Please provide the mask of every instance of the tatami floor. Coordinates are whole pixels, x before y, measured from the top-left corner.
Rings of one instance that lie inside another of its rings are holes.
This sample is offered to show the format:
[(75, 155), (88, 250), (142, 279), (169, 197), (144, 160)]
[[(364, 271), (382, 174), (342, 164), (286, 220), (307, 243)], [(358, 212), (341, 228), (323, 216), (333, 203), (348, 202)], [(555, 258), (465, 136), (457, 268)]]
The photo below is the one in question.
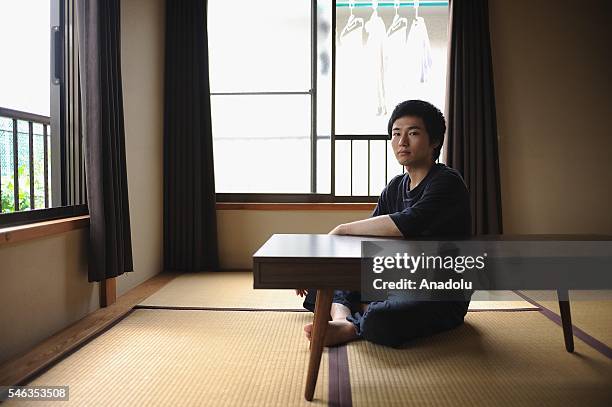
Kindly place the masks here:
[[(507, 292), (503, 301), (473, 302), (464, 325), (452, 331), (411, 342), (401, 349), (391, 349), (361, 341), (325, 350), (314, 400), (311, 404), (303, 399), (309, 344), (302, 335), (302, 327), (313, 315), (300, 309), (300, 301), (291, 290), (252, 290), (252, 274), (246, 272), (180, 275), (139, 305), (121, 321), (34, 379), (29, 385), (70, 385), (69, 402), (49, 402), (48, 405), (109, 406), (290, 406), (306, 405), (363, 406), (458, 406), (467, 405), (536, 406), (551, 405), (612, 406), (612, 301), (574, 301), (572, 305), (575, 329), (581, 333), (575, 340), (575, 354), (565, 352), (561, 328), (554, 319), (559, 310), (554, 302), (539, 302)], [(46, 405), (41, 402), (30, 402), (36, 406)]]

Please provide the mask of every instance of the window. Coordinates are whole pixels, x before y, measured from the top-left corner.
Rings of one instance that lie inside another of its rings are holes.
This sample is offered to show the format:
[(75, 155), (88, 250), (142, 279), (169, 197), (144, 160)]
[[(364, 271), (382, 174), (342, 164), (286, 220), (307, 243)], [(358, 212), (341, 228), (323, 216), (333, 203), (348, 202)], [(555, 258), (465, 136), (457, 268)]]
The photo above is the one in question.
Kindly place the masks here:
[(74, 0), (36, 0), (18, 1), (0, 2), (0, 15), (7, 17), (0, 27), (0, 37), (14, 39), (3, 43), (5, 55), (10, 56), (9, 63), (0, 64), (0, 172), (0, 226), (10, 225), (86, 213), (85, 183), (82, 146), (77, 117), (78, 106), (72, 96), (76, 91), (76, 41), (71, 31), (74, 24)]
[(219, 200), (334, 201), (373, 201), (392, 177), (404, 171), (394, 158), (386, 132), (388, 118), (397, 102), (409, 99), (427, 100), (443, 110), (445, 98), (448, 2), (442, 1), (402, 2), (382, 2), (314, 0), (285, 1), (279, 0), (238, 1), (208, 0), (208, 28), (211, 105), (216, 187)]
[(311, 172), (312, 102), (313, 94), (311, 52), (311, 0), (292, 1), (290, 7), (285, 0), (241, 0), (233, 2), (212, 0), (208, 2), (209, 67), (210, 71), (211, 105), (217, 191), (225, 193), (311, 193)]

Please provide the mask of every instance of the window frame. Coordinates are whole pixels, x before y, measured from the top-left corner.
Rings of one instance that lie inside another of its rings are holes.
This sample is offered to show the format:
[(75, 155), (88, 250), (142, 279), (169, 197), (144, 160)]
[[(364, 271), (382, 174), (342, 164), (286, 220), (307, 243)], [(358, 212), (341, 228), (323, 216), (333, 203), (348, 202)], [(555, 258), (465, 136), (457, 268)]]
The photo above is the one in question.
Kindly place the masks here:
[(51, 9), (49, 30), (51, 30), (51, 59), (50, 76), (53, 76), (53, 84), (57, 86), (51, 86), (51, 98), (56, 102), (51, 104), (50, 113), (51, 127), (51, 171), (59, 171), (59, 175), (51, 176), (51, 189), (57, 192), (52, 197), (51, 207), (47, 208), (23, 210), (23, 211), (0, 213), (0, 228), (5, 228), (26, 225), (40, 222), (85, 215), (89, 214), (86, 197), (79, 199), (85, 202), (71, 205), (65, 205), (68, 199), (66, 188), (67, 183), (66, 166), (69, 159), (66, 150), (66, 138), (67, 108), (66, 75), (73, 75), (74, 71), (67, 62), (66, 42), (67, 38), (66, 27), (66, 0), (51, 0)]
[[(311, 165), (310, 174), (310, 193), (216, 193), (216, 201), (222, 203), (231, 202), (250, 203), (363, 203), (376, 202), (377, 196), (335, 196), (335, 175), (334, 160), (335, 152), (334, 145), (335, 141), (334, 116), (335, 92), (335, 36), (332, 34), (331, 76), (332, 88), (331, 102), (332, 112), (330, 141), (331, 159), (331, 176), (330, 193), (316, 193), (317, 183), (317, 142), (320, 138), (317, 133), (317, 101), (318, 49), (318, 35), (317, 0), (310, 0), (310, 34), (311, 74), (311, 89), (303, 92), (211, 92), (210, 96), (225, 95), (265, 95), (298, 94), (310, 96), (310, 111), (311, 115), (310, 132), (310, 161)], [(332, 15), (331, 33), (335, 32), (336, 0), (331, 1)]]
[[(311, 193), (216, 193), (216, 201), (220, 203), (270, 203), (274, 202), (283, 203), (368, 203), (377, 202), (378, 195), (351, 195), (336, 195), (335, 180), (336, 173), (335, 162), (335, 142), (341, 140), (351, 141), (358, 140), (362, 141), (383, 140), (390, 141), (391, 137), (385, 134), (336, 134), (335, 123), (336, 77), (336, 14), (337, 0), (331, 0), (331, 99), (330, 136), (318, 136), (317, 131), (317, 95), (318, 85), (317, 81), (318, 67), (318, 35), (317, 0), (311, 0), (310, 17), (311, 43), (311, 90), (304, 92), (211, 92), (210, 96), (225, 95), (247, 95), (252, 94), (263, 95), (296, 94), (311, 95), (311, 139), (310, 160), (311, 164), (310, 185)], [(330, 193), (317, 193), (317, 141), (323, 139), (330, 138)], [(387, 161), (385, 159), (385, 183), (388, 177)], [(368, 176), (368, 191), (370, 181)], [(368, 164), (368, 175), (370, 169)]]
[(87, 205), (81, 205), (63, 206), (39, 209), (28, 210), (15, 212), (3, 213), (0, 216), (0, 229), (5, 228), (24, 225), (46, 221), (88, 215), (89, 213)]

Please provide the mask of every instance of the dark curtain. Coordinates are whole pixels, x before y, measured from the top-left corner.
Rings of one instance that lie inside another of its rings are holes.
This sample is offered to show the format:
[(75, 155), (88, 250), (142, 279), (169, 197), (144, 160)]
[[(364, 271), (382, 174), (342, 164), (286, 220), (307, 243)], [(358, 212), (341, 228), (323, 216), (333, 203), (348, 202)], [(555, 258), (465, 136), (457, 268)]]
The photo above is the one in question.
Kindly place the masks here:
[(446, 163), (461, 172), (470, 191), (472, 208), (472, 233), (477, 234), (502, 234), (502, 221), (500, 179), (495, 101), (488, 16), (488, 0), (450, 0), (450, 30), (446, 114), (448, 122), (446, 157)]
[(85, 151), (87, 198), (90, 216), (89, 281), (101, 281), (133, 270), (126, 162), (120, 51), (120, 0), (76, 1), (79, 42), (79, 54), (81, 97)]
[(175, 0), (166, 2), (164, 138), (164, 269), (175, 271), (198, 271), (218, 269), (215, 193), (208, 65), (207, 17), (206, 0)]

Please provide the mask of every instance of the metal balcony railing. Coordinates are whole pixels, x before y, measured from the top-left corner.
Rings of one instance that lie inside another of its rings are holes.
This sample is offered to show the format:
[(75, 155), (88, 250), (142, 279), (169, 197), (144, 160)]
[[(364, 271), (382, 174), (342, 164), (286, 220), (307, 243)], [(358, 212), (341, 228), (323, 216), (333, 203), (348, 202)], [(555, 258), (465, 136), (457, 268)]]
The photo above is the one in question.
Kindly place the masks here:
[(50, 118), (45, 116), (0, 107), (0, 213), (13, 212), (50, 207), (51, 198), (50, 163), (51, 152), (50, 131)]

